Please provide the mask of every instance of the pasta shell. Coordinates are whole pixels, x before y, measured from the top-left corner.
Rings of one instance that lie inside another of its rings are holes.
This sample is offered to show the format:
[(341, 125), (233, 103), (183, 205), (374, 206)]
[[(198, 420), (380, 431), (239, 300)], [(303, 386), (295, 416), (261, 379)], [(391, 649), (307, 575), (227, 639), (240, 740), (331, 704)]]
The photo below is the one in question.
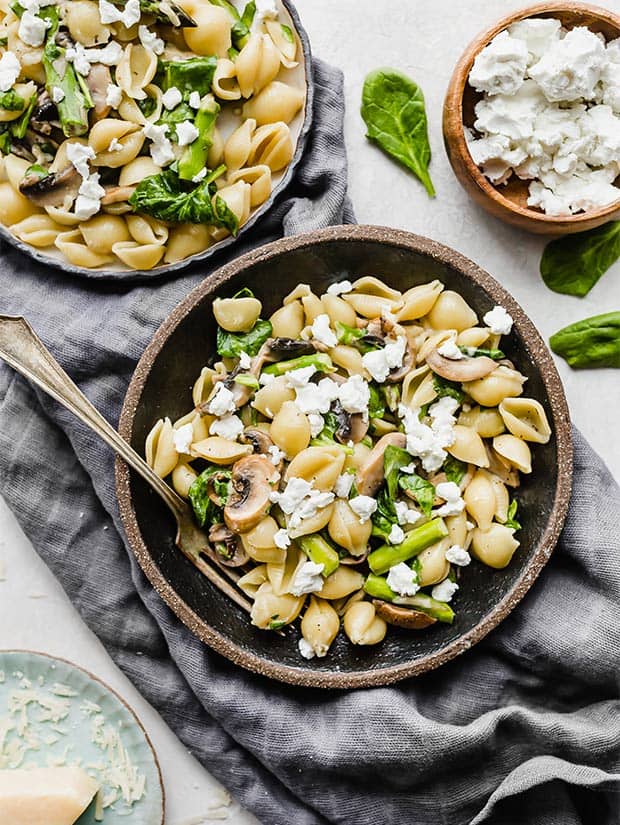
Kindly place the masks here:
[(519, 397), (521, 398), (505, 398), (499, 406), (499, 411), (510, 433), (524, 440), (543, 444), (549, 442), (551, 431), (545, 411), (540, 402), (529, 398)]
[(406, 291), (403, 295), (403, 306), (396, 315), (396, 321), (401, 322), (415, 320), (421, 318), (430, 312), (444, 288), (444, 286), (439, 280), (435, 280), (429, 283), (416, 286)]
[(328, 602), (313, 595), (302, 619), (301, 624), (302, 636), (312, 648), (316, 656), (320, 658), (324, 657), (327, 653), (338, 632), (340, 625), (340, 620), (335, 610)]
[(351, 605), (345, 614), (343, 624), (346, 635), (353, 644), (360, 645), (370, 645), (380, 643), (384, 638), (387, 631), (387, 625), (384, 620), (377, 616), (374, 606), (369, 601), (359, 601)]
[(515, 551), (519, 546), (519, 542), (515, 539), (513, 530), (508, 528), (503, 525), (494, 523), (488, 530), (484, 531), (478, 528), (474, 529), (471, 547), (472, 553), (478, 560), (495, 569), (503, 569), (509, 564)]
[(115, 255), (124, 263), (129, 267), (136, 270), (149, 270), (158, 264), (164, 254), (164, 247), (160, 244), (141, 244), (134, 241), (114, 243), (112, 250)]
[(463, 496), (467, 510), (470, 515), (476, 522), (479, 528), (485, 531), (489, 529), (493, 520), (496, 509), (496, 501), (494, 487), (490, 479), (489, 473), (479, 470), (474, 476), (472, 480), (465, 490)]
[(70, 231), (61, 233), (56, 238), (55, 245), (71, 263), (77, 266), (89, 268), (95, 268), (111, 262), (114, 259), (108, 255), (95, 252), (85, 245), (80, 230), (76, 229)]
[(510, 466), (514, 467), (524, 473), (528, 474), (532, 472), (531, 459), (531, 452), (527, 443), (523, 440), (511, 434), (504, 434), (493, 438), (493, 447), (495, 451), (499, 456), (507, 461)]
[(273, 172), (279, 171), (287, 166), (293, 158), (294, 148), (289, 127), (284, 122), (276, 122), (263, 125), (255, 131), (252, 138), (248, 160), (249, 165), (268, 165)]
[(254, 602), (251, 613), (252, 624), (262, 629), (269, 629), (274, 622), (288, 624), (296, 619), (303, 607), (305, 596), (295, 597), (289, 594), (284, 594), (279, 596), (274, 593), (271, 583), (267, 581), (260, 585), (254, 596)]
[(12, 233), (18, 238), (24, 242), (36, 248), (44, 248), (53, 245), (58, 234), (62, 231), (62, 227), (46, 214), (33, 214), (10, 227)]
[(454, 329), (460, 332), (476, 325), (478, 319), (475, 313), (460, 294), (449, 289), (440, 294), (428, 315), (428, 320), (432, 328), (439, 330)]
[(451, 455), (463, 462), (484, 468), (489, 467), (489, 462), (484, 443), (476, 431), (469, 427), (464, 427), (458, 424), (453, 427), (454, 441), (452, 445), (446, 448)]
[(259, 126), (279, 121), (289, 124), (304, 105), (305, 95), (301, 90), (280, 81), (274, 80), (262, 89), (258, 94), (245, 103), (243, 110), (243, 118), (254, 118)]
[(178, 454), (174, 445), (172, 424), (169, 418), (157, 420), (147, 437), (145, 447), (145, 455), (147, 463), (160, 478), (164, 478), (173, 471), (178, 461)]
[[(340, 447), (324, 447), (316, 446), (307, 448), (297, 453), (287, 468), (285, 475), (285, 480), (292, 478), (301, 478), (311, 483), (317, 489), (324, 492), (331, 491), (343, 469), (345, 458), (345, 452)], [(273, 438), (273, 424), (270, 432)]]
[(249, 455), (252, 451), (251, 445), (243, 445), (218, 436), (211, 436), (199, 442), (192, 444), (192, 456), (199, 457), (218, 465), (228, 465), (232, 464), (244, 456)]
[(126, 46), (123, 54), (116, 68), (116, 83), (125, 93), (129, 97), (135, 100), (143, 100), (148, 97), (144, 87), (151, 83), (157, 71), (157, 56), (151, 51), (140, 45), (130, 43)]

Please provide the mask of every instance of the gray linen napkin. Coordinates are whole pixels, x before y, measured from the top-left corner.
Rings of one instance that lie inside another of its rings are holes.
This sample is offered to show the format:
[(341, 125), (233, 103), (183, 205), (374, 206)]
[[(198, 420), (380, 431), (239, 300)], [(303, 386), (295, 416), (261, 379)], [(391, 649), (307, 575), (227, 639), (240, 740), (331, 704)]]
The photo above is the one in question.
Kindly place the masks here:
[[(620, 492), (600, 459), (576, 432), (576, 478), (570, 514), (559, 548), (529, 595), (509, 619), (471, 652), (436, 672), (390, 688), (330, 693), (288, 687), (237, 669), (197, 641), (159, 599), (123, 545), (113, 487), (113, 459), (110, 451), (65, 411), (5, 368), (0, 370), (0, 492), (88, 625), (97, 633), (111, 655), (197, 758), (267, 825), (418, 823), (488, 823), (540, 825), (617, 822), (614, 791), (618, 786), (620, 550), (617, 523), (620, 512)], [(200, 266), (173, 280), (141, 284), (74, 279), (45, 269), (5, 246), (0, 271), (0, 311), (25, 315), (73, 378), (108, 419), (115, 423), (134, 365), (157, 326), (179, 300), (207, 273)], [(307, 155), (287, 195), (255, 231), (250, 243), (259, 244), (279, 235), (354, 220), (346, 196), (346, 161), (342, 140), (342, 76), (316, 61), (317, 115)]]

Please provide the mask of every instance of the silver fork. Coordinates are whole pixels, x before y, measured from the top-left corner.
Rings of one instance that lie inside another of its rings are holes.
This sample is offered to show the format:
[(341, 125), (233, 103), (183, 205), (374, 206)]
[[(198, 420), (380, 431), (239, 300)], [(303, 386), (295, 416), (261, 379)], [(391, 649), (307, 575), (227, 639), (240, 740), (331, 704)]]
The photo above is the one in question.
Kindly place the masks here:
[[(125, 441), (88, 400), (54, 358), (23, 317), (0, 315), (0, 358), (63, 405), (109, 445), (133, 469), (154, 489), (171, 511), (177, 523), (176, 544), (181, 551), (205, 576), (216, 587), (245, 611), (251, 613), (251, 604), (220, 572), (209, 564), (202, 554), (208, 542), (204, 534), (196, 525), (189, 505), (169, 487)], [(235, 580), (238, 576), (228, 569), (225, 573)]]

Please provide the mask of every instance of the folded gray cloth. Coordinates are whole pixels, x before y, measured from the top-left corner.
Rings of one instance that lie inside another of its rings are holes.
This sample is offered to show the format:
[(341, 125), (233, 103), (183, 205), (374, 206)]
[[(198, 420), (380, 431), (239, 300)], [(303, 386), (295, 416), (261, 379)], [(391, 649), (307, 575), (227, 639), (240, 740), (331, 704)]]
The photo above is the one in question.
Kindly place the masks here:
[[(316, 825), (330, 822), (348, 825), (493, 823), (538, 825), (617, 824), (614, 790), (618, 788), (620, 605), (620, 491), (600, 460), (577, 432), (575, 491), (561, 544), (527, 598), (503, 625), (464, 656), (433, 673), (389, 688), (343, 692), (319, 692), (285, 686), (238, 669), (197, 641), (158, 597), (123, 544), (113, 486), (113, 457), (109, 450), (67, 412), (4, 367), (0, 372), (0, 490), (44, 560), (60, 580), (73, 603), (118, 664), (204, 766), (267, 825)], [(106, 417), (116, 423), (131, 371), (157, 326), (175, 305), (207, 273), (202, 265), (176, 279), (142, 284), (75, 279), (41, 267), (5, 245), (0, 272), (0, 311), (26, 316), (62, 364)], [(342, 139), (342, 77), (337, 71), (316, 62), (317, 114), (307, 154), (287, 195), (244, 243), (257, 244), (281, 235), (354, 219), (346, 198), (346, 162)]]

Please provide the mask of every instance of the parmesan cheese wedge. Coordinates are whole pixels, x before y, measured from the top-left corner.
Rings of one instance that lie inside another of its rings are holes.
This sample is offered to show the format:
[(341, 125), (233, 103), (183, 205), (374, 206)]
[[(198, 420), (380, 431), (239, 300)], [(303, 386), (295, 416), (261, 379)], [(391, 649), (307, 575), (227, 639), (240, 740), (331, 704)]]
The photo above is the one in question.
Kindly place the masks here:
[(73, 825), (90, 804), (98, 790), (98, 783), (83, 770), (76, 767), (47, 768), (0, 770), (0, 822), (12, 825)]

